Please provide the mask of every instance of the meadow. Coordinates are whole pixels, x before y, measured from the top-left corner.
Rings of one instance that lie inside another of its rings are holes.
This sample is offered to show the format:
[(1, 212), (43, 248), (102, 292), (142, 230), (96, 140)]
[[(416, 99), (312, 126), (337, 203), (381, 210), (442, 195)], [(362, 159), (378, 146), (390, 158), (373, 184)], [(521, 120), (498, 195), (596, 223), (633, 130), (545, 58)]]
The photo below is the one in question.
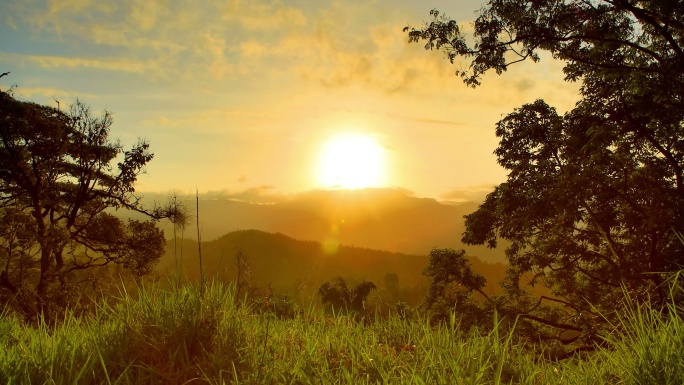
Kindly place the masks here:
[(671, 304), (666, 315), (632, 301), (606, 338), (606, 347), (569, 359), (554, 361), (544, 359), (543, 348), (517, 343), (515, 333), (500, 330), (501, 321), (495, 315), (491, 325), (467, 331), (460, 329), (455, 316), (444, 324), (432, 325), (419, 315), (359, 318), (349, 314), (332, 314), (314, 306), (299, 312), (292, 318), (279, 318), (270, 310), (268, 298), (258, 303), (236, 302), (234, 286), (214, 280), (203, 285), (191, 284), (167, 288), (156, 286), (142, 287), (133, 292), (122, 291), (118, 299), (98, 303), (87, 316), (77, 316), (70, 312), (52, 326), (44, 322), (29, 326), (5, 310), (0, 317), (0, 383), (9, 384), (441, 384), (684, 384), (684, 324), (682, 320), (684, 309)]

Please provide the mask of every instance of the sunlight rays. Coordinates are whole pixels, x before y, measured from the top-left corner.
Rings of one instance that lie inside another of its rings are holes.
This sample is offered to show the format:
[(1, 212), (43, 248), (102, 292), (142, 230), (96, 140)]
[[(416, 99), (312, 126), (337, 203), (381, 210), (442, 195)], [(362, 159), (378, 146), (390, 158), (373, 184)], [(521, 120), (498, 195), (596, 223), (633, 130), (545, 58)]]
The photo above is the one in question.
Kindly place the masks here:
[(358, 189), (370, 187), (382, 187), (386, 181), (387, 174), (384, 149), (372, 136), (357, 134), (346, 134), (336, 136), (328, 140), (323, 146), (319, 158), (317, 179), (319, 184), (325, 188), (332, 189)]

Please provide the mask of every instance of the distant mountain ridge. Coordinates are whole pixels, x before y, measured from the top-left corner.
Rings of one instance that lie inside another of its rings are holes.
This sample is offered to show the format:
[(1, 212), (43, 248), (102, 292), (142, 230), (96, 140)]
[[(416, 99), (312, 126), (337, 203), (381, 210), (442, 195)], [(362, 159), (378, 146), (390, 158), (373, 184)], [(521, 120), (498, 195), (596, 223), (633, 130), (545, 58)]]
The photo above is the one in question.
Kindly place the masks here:
[[(236, 255), (238, 251), (245, 255), (250, 266), (250, 275), (254, 284), (261, 287), (269, 285), (292, 292), (301, 287), (306, 287), (308, 293), (312, 293), (324, 281), (339, 277), (373, 281), (381, 288), (388, 274), (396, 274), (400, 284), (404, 289), (404, 300), (417, 304), (422, 299), (430, 281), (421, 274), (428, 263), (428, 256), (413, 255), (341, 245), (333, 251), (320, 242), (298, 240), (279, 233), (268, 233), (256, 230), (243, 230), (232, 232), (212, 241), (202, 242), (202, 258), (205, 274), (228, 281), (235, 280), (237, 272), (236, 265)], [(174, 256), (174, 240), (167, 242), (167, 252), (158, 265), (157, 271), (164, 274), (171, 274), (175, 271), (177, 262), (183, 275), (191, 279), (199, 278), (199, 253), (196, 241), (184, 239), (176, 242)], [(498, 263), (494, 264), (483, 262), (476, 258), (471, 258), (473, 269), (487, 276), (489, 281), (486, 291), (493, 293), (499, 291), (498, 282), (504, 277), (505, 265)]]
[[(257, 204), (227, 199), (199, 199), (199, 218), (203, 240), (212, 240), (237, 230), (255, 229), (271, 233), (280, 233), (297, 239), (316, 241), (325, 244), (341, 244), (410, 254), (427, 255), (432, 248), (465, 248), (469, 255), (474, 255), (485, 261), (496, 262), (505, 260), (502, 248), (492, 250), (482, 246), (467, 246), (459, 242), (465, 226), (463, 216), (476, 210), (478, 204), (471, 202), (459, 204), (443, 204), (433, 199), (414, 197), (401, 189), (365, 189), (361, 190), (318, 190), (299, 194), (272, 204)], [(168, 238), (172, 236), (172, 226), (167, 222), (161, 222)], [(196, 231), (193, 221), (184, 234), (185, 238)], [(194, 212), (194, 199), (190, 202)]]

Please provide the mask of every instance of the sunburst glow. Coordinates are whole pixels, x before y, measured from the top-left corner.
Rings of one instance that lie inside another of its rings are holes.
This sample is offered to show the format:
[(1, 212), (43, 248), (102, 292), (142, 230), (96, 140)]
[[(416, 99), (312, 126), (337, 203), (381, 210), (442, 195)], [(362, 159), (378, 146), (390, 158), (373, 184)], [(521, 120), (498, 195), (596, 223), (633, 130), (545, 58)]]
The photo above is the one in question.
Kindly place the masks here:
[(322, 148), (318, 166), (318, 180), (321, 185), (327, 188), (333, 188), (356, 189), (370, 187), (379, 187), (384, 184), (386, 176), (385, 158), (384, 150), (372, 136), (357, 134), (348, 134), (334, 137), (327, 141)]

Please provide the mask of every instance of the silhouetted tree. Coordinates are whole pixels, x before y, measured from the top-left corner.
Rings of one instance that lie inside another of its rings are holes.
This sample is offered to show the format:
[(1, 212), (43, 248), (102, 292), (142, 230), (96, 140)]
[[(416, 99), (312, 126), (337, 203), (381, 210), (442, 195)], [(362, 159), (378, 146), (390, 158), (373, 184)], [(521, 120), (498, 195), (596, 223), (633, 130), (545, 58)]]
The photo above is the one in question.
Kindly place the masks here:
[(236, 286), (235, 301), (236, 305), (240, 304), (245, 294), (248, 294), (251, 287), (251, 269), (248, 256), (241, 248), (236, 248), (235, 255), (236, 277)]
[(147, 211), (139, 205), (139, 198), (134, 195), (134, 183), (152, 158), (147, 141), (141, 141), (127, 151), (109, 137), (112, 118), (108, 111), (96, 118), (87, 106), (77, 100), (66, 113), (54, 108), (17, 100), (8, 92), (0, 92), (0, 242), (4, 258), (0, 282), (0, 289), (22, 299), (28, 292), (37, 295), (39, 310), (47, 304), (58, 304), (74, 291), (68, 276), (74, 272), (111, 263), (122, 265), (139, 277), (149, 273), (163, 253), (165, 242), (163, 234), (152, 221), (130, 220), (126, 223), (109, 213), (108, 209), (129, 209), (144, 213), (155, 219), (178, 215), (174, 210), (159, 208)]
[[(181, 197), (174, 190), (169, 198), (167, 205), (169, 209), (176, 213), (171, 219), (173, 225), (173, 229), (174, 251), (173, 251), (175, 266), (175, 272), (177, 275), (178, 283), (181, 283), (182, 273), (181, 275), (182, 257), (183, 257), (182, 250), (182, 243), (184, 231), (188, 224), (190, 219), (188, 213), (188, 209), (187, 200)], [(177, 236), (179, 230), (181, 234), (181, 242), (180, 259), (177, 253), (178, 249)]]
[[(637, 297), (663, 302), (669, 300), (662, 275), (683, 268), (684, 248), (673, 231), (684, 228), (684, 3), (677, 1), (649, 1), (627, 0), (579, 1), (491, 0), (480, 12), (474, 24), (472, 40), (463, 34), (457, 23), (432, 10), (432, 21), (418, 29), (407, 27), (410, 42), (426, 41), (425, 49), (441, 49), (452, 63), (459, 57), (471, 62), (457, 71), (467, 85), (479, 86), (482, 74), (491, 69), (500, 74), (512, 64), (526, 59), (539, 60), (538, 51), (547, 51), (565, 63), (566, 80), (581, 82), (581, 99), (573, 109), (562, 116), (541, 100), (522, 106), (497, 124), (496, 133), (501, 140), (496, 153), (499, 163), (509, 171), (508, 180), (497, 187), (475, 213), (467, 216), (464, 243), (496, 246), (498, 237), (511, 241), (506, 253), (510, 268), (506, 288), (510, 294), (521, 293), (518, 286), (522, 275), (533, 275), (533, 281), (551, 288), (555, 297), (540, 298), (549, 305), (557, 305), (563, 315), (551, 320), (537, 311), (541, 308), (538, 301), (527, 300), (517, 308), (528, 320), (557, 329), (584, 331), (591, 339), (596, 323), (601, 321), (594, 310), (610, 316), (622, 296), (622, 284)], [(550, 331), (541, 337), (555, 338)]]
[(340, 277), (332, 282), (326, 282), (318, 289), (318, 293), (321, 297), (323, 303), (331, 305), (334, 309), (342, 309), (363, 312), (365, 308), (365, 301), (372, 291), (378, 288), (373, 282), (365, 281), (361, 282), (353, 289), (349, 289), (345, 281)]
[(452, 249), (434, 249), (429, 253), (429, 264), (424, 270), (422, 274), (432, 279), (422, 306), (425, 310), (429, 312), (434, 320), (445, 320), (451, 312), (456, 312), (464, 323), (471, 324), (477, 322), (481, 314), (480, 305), (472, 297), (472, 291), (480, 293), (485, 298), (489, 298), (482, 290), (486, 283), (486, 278), (472, 270), (464, 250), (457, 251)]

